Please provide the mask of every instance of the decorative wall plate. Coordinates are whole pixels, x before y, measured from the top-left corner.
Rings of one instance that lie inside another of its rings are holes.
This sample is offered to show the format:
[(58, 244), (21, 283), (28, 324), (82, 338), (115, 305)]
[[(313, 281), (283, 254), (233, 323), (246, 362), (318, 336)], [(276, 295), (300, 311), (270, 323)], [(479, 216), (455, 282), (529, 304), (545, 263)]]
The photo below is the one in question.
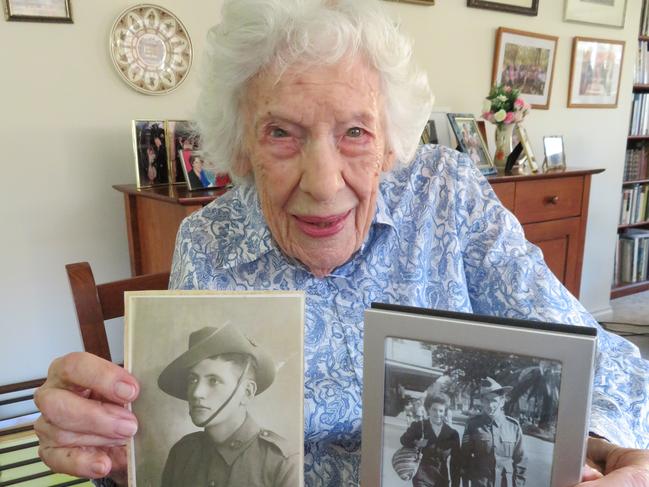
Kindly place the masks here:
[(186, 29), (180, 20), (165, 8), (150, 4), (141, 4), (127, 9), (119, 15), (111, 30), (109, 44), (112, 60), (121, 77), (134, 89), (146, 94), (165, 94), (177, 88), (185, 79), (191, 66), (193, 55), (192, 44)]

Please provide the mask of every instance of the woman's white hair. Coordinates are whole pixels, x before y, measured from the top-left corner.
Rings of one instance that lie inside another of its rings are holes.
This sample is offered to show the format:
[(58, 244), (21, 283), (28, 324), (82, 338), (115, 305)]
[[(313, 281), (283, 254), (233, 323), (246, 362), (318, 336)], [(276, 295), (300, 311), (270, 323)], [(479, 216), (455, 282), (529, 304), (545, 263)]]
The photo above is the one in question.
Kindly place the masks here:
[(431, 110), (432, 99), (426, 75), (413, 64), (411, 43), (398, 29), (376, 0), (226, 0), (223, 7), (223, 21), (209, 31), (201, 81), (201, 88), (195, 118), (205, 157), (225, 172), (231, 172), (242, 151), (244, 128), (242, 101), (248, 81), (263, 70), (272, 67), (280, 72), (297, 63), (317, 64), (334, 64), (349, 56), (363, 56), (379, 73), (386, 102), (385, 118), (388, 141), (399, 162), (409, 162), (415, 153), (421, 132)]

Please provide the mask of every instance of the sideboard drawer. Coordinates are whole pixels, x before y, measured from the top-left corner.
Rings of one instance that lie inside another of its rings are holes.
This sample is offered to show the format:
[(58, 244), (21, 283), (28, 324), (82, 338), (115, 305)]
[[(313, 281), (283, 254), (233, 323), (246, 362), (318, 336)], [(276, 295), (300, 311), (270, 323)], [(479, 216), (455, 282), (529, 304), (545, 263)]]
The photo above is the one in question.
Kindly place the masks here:
[(522, 224), (546, 221), (581, 215), (582, 196), (584, 184), (584, 177), (571, 177), (537, 180), (519, 181), (516, 186), (515, 203), (515, 213)]
[(500, 200), (503, 206), (513, 213), (514, 212), (515, 196), (516, 183), (512, 182), (508, 182), (506, 183), (498, 183), (492, 184), (492, 188)]

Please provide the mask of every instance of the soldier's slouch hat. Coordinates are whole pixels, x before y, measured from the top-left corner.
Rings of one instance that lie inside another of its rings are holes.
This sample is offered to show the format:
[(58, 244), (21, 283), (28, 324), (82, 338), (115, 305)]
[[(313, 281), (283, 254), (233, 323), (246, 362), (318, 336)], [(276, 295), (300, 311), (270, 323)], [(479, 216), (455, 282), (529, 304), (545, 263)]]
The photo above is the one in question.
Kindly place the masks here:
[(188, 350), (173, 361), (163, 370), (158, 379), (158, 385), (163, 392), (180, 399), (187, 400), (187, 379), (190, 369), (203, 360), (209, 358), (224, 354), (247, 354), (254, 359), (256, 367), (256, 395), (260, 394), (271, 385), (275, 377), (275, 366), (273, 360), (269, 354), (255, 343), (230, 322), (226, 322), (222, 327), (205, 327), (190, 334)]

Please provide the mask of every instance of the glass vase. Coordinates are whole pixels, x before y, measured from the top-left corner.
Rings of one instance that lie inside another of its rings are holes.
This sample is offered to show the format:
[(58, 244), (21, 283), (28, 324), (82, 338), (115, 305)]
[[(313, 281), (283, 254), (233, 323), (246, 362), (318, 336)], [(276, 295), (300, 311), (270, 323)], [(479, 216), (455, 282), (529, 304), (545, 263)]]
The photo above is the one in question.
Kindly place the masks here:
[(504, 169), (508, 157), (511, 153), (513, 149), (513, 132), (515, 124), (514, 123), (506, 124), (501, 123), (496, 126), (495, 137), (496, 149), (494, 159), (494, 165), (498, 168)]

